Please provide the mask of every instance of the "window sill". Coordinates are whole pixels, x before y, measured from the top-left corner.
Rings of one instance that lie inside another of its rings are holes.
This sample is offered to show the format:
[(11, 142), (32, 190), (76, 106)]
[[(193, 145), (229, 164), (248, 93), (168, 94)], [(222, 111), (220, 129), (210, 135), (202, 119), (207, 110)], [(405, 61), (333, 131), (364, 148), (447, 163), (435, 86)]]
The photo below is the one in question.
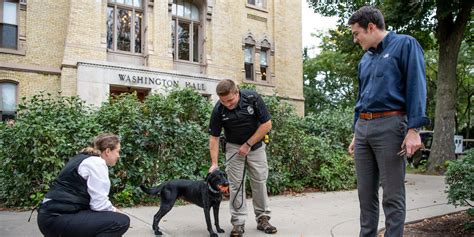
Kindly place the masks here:
[(126, 51), (115, 51), (108, 49), (107, 48), (107, 53), (114, 54), (119, 54), (132, 56), (139, 57), (144, 57), (144, 54), (142, 53), (133, 53)]
[(275, 85), (269, 81), (260, 81), (262, 80), (256, 81), (244, 79), (242, 82), (244, 83), (257, 85), (262, 86), (271, 87), (275, 87)]
[(269, 12), (267, 9), (255, 6), (255, 5), (246, 4), (246, 7), (251, 9), (267, 13)]
[(24, 56), (26, 55), (26, 51), (23, 49), (16, 49), (18, 50), (5, 48), (0, 48), (0, 53), (3, 53), (17, 55)]
[(201, 65), (201, 63), (199, 62), (190, 61), (182, 60), (178, 60), (174, 59), (174, 61), (173, 59), (174, 63), (190, 64), (193, 65)]

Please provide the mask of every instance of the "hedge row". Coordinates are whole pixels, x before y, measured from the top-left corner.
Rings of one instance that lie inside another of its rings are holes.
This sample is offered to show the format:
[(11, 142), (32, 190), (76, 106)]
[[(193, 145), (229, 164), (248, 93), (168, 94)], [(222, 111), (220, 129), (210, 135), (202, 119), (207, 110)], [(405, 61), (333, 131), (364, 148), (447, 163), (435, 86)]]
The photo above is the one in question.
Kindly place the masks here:
[[(152, 94), (141, 103), (133, 93), (112, 98), (98, 108), (91, 108), (78, 98), (47, 94), (40, 94), (22, 102), (18, 111), (18, 116), (14, 125), (0, 124), (0, 204), (9, 207), (32, 207), (42, 200), (49, 187), (49, 183), (54, 179), (67, 160), (88, 144), (93, 137), (102, 132), (110, 132), (118, 134), (122, 140), (121, 160), (109, 171), (112, 183), (111, 196), (113, 202), (121, 206), (128, 206), (152, 201), (138, 189), (140, 184), (157, 184), (165, 180), (180, 178), (189, 179), (202, 179), (206, 175), (210, 162), (209, 158), (207, 129), (212, 105), (207, 100), (191, 89), (172, 90), (168, 95)], [(268, 183), (269, 192), (277, 195), (286, 189), (301, 190), (305, 188), (315, 188), (323, 190), (351, 189), (355, 187), (354, 167), (352, 159), (345, 153), (351, 134), (350, 124), (351, 118), (350, 111), (323, 111), (318, 115), (310, 115), (303, 118), (296, 115), (293, 107), (281, 101), (275, 96), (264, 98), (272, 115), (273, 127), (271, 134), (271, 143), (267, 148), (270, 171)]]

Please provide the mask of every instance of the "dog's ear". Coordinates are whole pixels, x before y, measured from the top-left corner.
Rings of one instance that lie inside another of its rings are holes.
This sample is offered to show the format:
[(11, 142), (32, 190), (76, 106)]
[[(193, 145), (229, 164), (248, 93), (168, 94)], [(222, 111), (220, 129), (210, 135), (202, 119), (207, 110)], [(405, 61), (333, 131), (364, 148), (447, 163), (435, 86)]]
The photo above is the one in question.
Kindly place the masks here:
[(218, 169), (220, 168), (218, 168), (214, 170), (213, 171), (208, 173), (206, 176), (205, 181), (209, 181), (208, 180), (211, 175), (212, 174), (216, 174), (222, 172)]

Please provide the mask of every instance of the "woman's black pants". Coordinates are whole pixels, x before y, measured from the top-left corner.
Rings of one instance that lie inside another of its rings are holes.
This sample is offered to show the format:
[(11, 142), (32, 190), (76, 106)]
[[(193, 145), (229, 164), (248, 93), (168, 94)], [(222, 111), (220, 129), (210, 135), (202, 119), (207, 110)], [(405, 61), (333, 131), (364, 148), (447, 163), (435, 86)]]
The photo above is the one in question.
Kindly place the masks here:
[(128, 216), (124, 214), (115, 212), (106, 211), (96, 212), (98, 211), (86, 210), (80, 211), (76, 213), (70, 214), (49, 213), (49, 212), (40, 209), (38, 212), (38, 217), (37, 219), (39, 228), (42, 234), (47, 237), (71, 236), (72, 237), (91, 237), (95, 236), (100, 237), (111, 237), (122, 236), (128, 229), (130, 224), (130, 220)]

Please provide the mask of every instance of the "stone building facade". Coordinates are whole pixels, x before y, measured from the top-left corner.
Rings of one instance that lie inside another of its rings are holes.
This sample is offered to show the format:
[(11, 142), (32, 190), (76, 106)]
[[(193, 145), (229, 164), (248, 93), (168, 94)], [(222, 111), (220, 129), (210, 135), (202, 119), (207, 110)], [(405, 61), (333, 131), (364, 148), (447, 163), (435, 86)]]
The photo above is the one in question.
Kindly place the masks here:
[(271, 95), (276, 91), (278, 95), (295, 105), (300, 115), (304, 113), (301, 42), (301, 1), (295, 0), (118, 0), (0, 0), (0, 108), (2, 120), (14, 117), (20, 98), (31, 96), (42, 91), (53, 93), (60, 91), (65, 96), (77, 95), (90, 104), (99, 105), (111, 94), (134, 91), (143, 97), (150, 93), (166, 93), (167, 89), (176, 86), (192, 87), (212, 100), (216, 101), (215, 86), (220, 80), (229, 78), (241, 83), (255, 84), (260, 94)]

